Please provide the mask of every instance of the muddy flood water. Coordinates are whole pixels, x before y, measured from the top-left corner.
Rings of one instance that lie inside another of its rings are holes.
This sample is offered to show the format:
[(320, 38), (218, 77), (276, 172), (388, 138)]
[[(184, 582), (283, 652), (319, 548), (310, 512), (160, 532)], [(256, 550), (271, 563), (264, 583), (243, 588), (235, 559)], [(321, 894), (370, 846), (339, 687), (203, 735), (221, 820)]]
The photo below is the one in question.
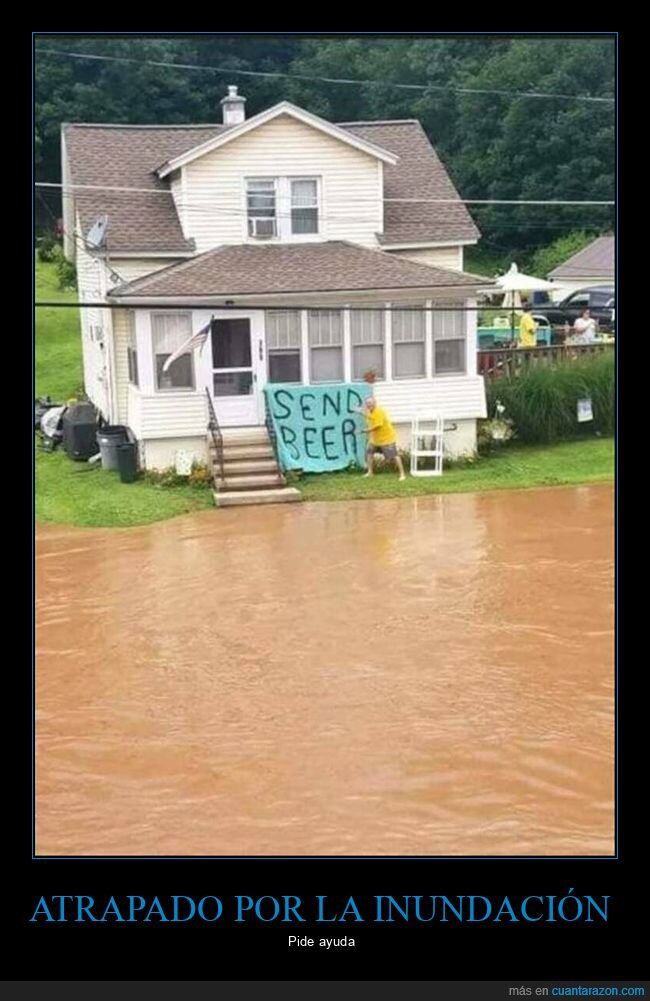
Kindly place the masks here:
[(361, 502), (321, 503), (210, 511), (139, 529), (99, 530), (37, 527), (36, 850), (38, 855), (596, 855), (614, 851), (614, 643), (613, 490), (607, 486)]

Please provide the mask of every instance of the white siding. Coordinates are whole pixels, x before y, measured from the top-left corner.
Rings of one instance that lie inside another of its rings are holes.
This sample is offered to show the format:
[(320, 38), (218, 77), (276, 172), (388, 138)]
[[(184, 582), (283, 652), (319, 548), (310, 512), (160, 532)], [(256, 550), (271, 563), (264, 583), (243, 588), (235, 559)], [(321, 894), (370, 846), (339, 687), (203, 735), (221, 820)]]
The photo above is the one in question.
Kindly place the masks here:
[(133, 387), (129, 387), (128, 401), (128, 412), (130, 425), (138, 437), (146, 439), (179, 438), (207, 435), (207, 406), (204, 392), (173, 392), (159, 393), (155, 395), (141, 394)]
[(127, 395), (127, 423), (140, 442), (141, 460), (146, 469), (163, 469), (175, 464), (175, 451), (183, 450), (192, 452), (197, 462), (207, 462), (207, 408), (204, 395), (195, 393), (185, 394), (177, 393), (150, 395), (141, 393), (136, 387), (129, 385)]
[(63, 128), (61, 134), (61, 156), (62, 192), (63, 242), (64, 255), (68, 261), (75, 261), (76, 249), (74, 238), (75, 222), (74, 196), (70, 187), (72, 183)]
[(141, 407), (142, 396), (138, 388), (128, 383), (126, 389), (127, 409), (125, 422), (131, 429), (138, 440), (142, 439), (142, 405)]
[[(88, 397), (105, 417), (109, 417), (110, 403), (108, 349), (107, 339), (110, 333), (110, 319), (106, 310), (82, 308), (80, 314), (82, 337), (82, 350), (84, 381), (84, 389)], [(103, 290), (106, 284), (105, 266), (102, 261), (88, 254), (79, 239), (77, 247), (76, 259), (78, 290), (81, 301), (95, 302), (104, 300)], [(79, 229), (79, 220), (77, 219), (75, 228)]]
[(180, 450), (191, 453), (195, 462), (207, 465), (208, 460), (207, 441), (205, 436), (200, 437), (196, 436), (187, 438), (148, 439), (141, 444), (141, 455), (144, 466), (148, 469), (165, 469), (175, 465), (176, 459), (176, 453)]
[(400, 257), (422, 264), (461, 271), (463, 267), (463, 246), (456, 247), (444, 247), (418, 248), (388, 251), (395, 256)]
[[(106, 418), (117, 423), (129, 423), (128, 390), (128, 312), (122, 309), (99, 310), (81, 309), (82, 348), (85, 392)], [(79, 293), (82, 300), (105, 301), (105, 291), (124, 281), (130, 281), (174, 264), (179, 259), (155, 258), (111, 259), (108, 266), (104, 261), (88, 254), (79, 238), (77, 245), (77, 272)], [(103, 328), (103, 346), (90, 336), (92, 326)], [(111, 278), (111, 268), (119, 278)], [(75, 225), (79, 230), (79, 219)]]
[[(477, 428), (475, 419), (460, 419), (454, 418), (447, 423), (444, 438), (444, 449), (447, 456), (454, 457), (475, 454), (477, 447)], [(394, 425), (397, 436), (398, 446), (409, 452), (411, 448), (411, 427), (410, 423), (395, 423)]]
[(185, 168), (182, 168), (170, 176), (169, 180), (172, 193), (177, 209), (178, 216), (184, 236), (188, 239), (187, 222), (187, 212), (185, 188), (185, 180), (186, 176), (184, 173)]
[(419, 412), (428, 411), (441, 412), (450, 420), (457, 419), (486, 418), (486, 404), (484, 382), (482, 376), (450, 376), (435, 377), (431, 379), (401, 380), (391, 383), (375, 383), (374, 394), (378, 401), (385, 406), (393, 422), (398, 423), (409, 422)]
[[(128, 321), (127, 312), (116, 314), (115, 339), (115, 359), (118, 376), (120, 421), (128, 424), (145, 447), (146, 466), (171, 465), (174, 448), (184, 447), (177, 442), (204, 441), (207, 431), (207, 406), (203, 388), (210, 382), (211, 366), (209, 354), (204, 352), (195, 357), (196, 391), (154, 392), (150, 311), (142, 309), (136, 312), (140, 389), (129, 385), (126, 352)], [(450, 440), (459, 451), (472, 451), (475, 443), (475, 420), (487, 416), (483, 378), (476, 375), (476, 317), (474, 312), (468, 312), (466, 328), (467, 374), (452, 374), (378, 382), (375, 387), (375, 395), (385, 405), (393, 421), (400, 429), (400, 440), (408, 435), (408, 425), (417, 412), (441, 410), (449, 421), (467, 422)], [(432, 347), (431, 338), (432, 312), (427, 312), (427, 373), (432, 371)], [(251, 312), (253, 337), (263, 337), (262, 316)], [(386, 318), (386, 358), (391, 359), (391, 314)], [(256, 423), (248, 413), (245, 418), (232, 420), (220, 419), (223, 426)], [(193, 329), (198, 329), (209, 313), (193, 312)], [(259, 391), (265, 382), (265, 369), (260, 368), (256, 385)], [(458, 300), (459, 305), (473, 307), (474, 299)], [(303, 362), (303, 374), (308, 374), (308, 349)], [(302, 316), (302, 324), (306, 329), (306, 315)], [(404, 305), (414, 304), (412, 297)], [(382, 299), (377, 306), (387, 305)], [(345, 368), (349, 370), (349, 356)]]
[(128, 424), (128, 392), (129, 388), (128, 367), (128, 357), (127, 350), (130, 325), (129, 310), (114, 310), (112, 319), (113, 329), (114, 364), (116, 383), (117, 424)]
[[(122, 309), (115, 309), (110, 312), (112, 318), (115, 386), (116, 422), (129, 425), (138, 434), (130, 419), (128, 397), (129, 388), (127, 351), (129, 331), (129, 311)], [(122, 281), (131, 281), (178, 262), (173, 259), (116, 259), (111, 259), (112, 268)], [(110, 287), (122, 283), (109, 278)]]
[[(178, 263), (182, 258), (120, 258), (116, 257), (111, 259), (111, 264), (114, 270), (125, 282), (129, 282)], [(112, 282), (112, 285), (119, 284), (121, 282)]]
[(245, 178), (252, 176), (312, 176), (321, 178), (321, 239), (342, 239), (372, 247), (378, 246), (375, 235), (382, 227), (382, 204), (379, 195), (377, 159), (372, 157), (283, 114), (270, 122), (185, 166), (185, 205), (180, 204), (182, 194), (179, 182), (172, 186), (179, 216), (187, 219), (187, 236), (195, 238), (198, 254), (221, 244), (236, 244), (248, 241), (246, 218)]

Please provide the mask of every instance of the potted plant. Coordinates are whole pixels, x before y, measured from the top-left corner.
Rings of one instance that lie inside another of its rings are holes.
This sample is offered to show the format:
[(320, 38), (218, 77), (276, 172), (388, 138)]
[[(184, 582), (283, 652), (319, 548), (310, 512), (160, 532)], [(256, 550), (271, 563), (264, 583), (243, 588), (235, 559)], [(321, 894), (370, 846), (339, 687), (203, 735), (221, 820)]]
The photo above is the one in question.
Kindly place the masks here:
[(371, 368), (364, 372), (363, 377), (366, 382), (372, 385), (376, 381), (378, 374), (376, 370)]
[(514, 435), (514, 428), (512, 420), (503, 416), (505, 412), (505, 408), (500, 400), (496, 400), (495, 415), (493, 419), (486, 422), (488, 434), (493, 442), (503, 442), (511, 439)]

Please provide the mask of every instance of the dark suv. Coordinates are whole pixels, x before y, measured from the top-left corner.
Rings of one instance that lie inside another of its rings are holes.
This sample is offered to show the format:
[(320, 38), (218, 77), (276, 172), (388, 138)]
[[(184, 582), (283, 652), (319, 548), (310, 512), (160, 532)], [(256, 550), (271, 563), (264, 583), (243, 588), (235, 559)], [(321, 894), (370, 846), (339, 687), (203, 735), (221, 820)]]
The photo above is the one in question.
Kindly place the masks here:
[(589, 308), (591, 317), (598, 321), (598, 327), (603, 330), (612, 330), (614, 326), (615, 306), (615, 288), (611, 286), (599, 286), (579, 290), (573, 293), (556, 305), (539, 304), (535, 306), (536, 310), (546, 316), (552, 326), (561, 326), (567, 323), (572, 325), (585, 308)]

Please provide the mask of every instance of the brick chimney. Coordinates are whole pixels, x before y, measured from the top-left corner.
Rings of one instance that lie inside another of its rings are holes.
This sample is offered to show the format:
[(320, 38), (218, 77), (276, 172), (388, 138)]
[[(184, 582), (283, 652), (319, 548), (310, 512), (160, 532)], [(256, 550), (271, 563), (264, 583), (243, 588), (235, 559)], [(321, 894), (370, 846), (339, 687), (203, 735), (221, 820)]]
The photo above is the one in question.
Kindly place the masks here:
[(223, 123), (225, 125), (236, 125), (245, 121), (245, 106), (246, 98), (238, 95), (238, 88), (234, 85), (228, 85), (228, 95), (221, 100)]

